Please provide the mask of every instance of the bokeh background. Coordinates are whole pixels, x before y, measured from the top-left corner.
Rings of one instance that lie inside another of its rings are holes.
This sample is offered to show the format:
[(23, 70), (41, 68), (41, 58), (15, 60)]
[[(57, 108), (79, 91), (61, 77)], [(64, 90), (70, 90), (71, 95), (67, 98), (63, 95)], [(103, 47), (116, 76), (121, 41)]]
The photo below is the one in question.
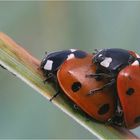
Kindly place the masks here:
[[(118, 47), (133, 50), (140, 54), (140, 2), (108, 2), (104, 1), (100, 2), (95, 1), (85, 2), (66, 1), (60, 2), (33, 2), (35, 1), (29, 2), (5, 2), (0, 1), (0, 30), (8, 35), (39, 59), (43, 57), (45, 51), (54, 51), (71, 48), (76, 48), (85, 50), (91, 52), (96, 48), (110, 48)], [(0, 69), (0, 138), (61, 138), (96, 138), (48, 101), (20, 80), (1, 68)], [(140, 127), (132, 131), (138, 135), (139, 135)]]

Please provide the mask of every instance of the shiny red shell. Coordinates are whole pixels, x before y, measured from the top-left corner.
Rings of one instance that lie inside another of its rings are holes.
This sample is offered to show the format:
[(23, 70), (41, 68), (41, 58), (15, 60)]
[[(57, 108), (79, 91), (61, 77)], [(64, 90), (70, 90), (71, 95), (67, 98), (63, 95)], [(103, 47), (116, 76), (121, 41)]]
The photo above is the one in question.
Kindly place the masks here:
[(129, 66), (128, 66), (122, 70), (120, 72), (117, 79), (118, 96), (119, 96), (122, 108), (124, 115), (124, 121), (127, 128), (134, 128), (140, 125), (140, 68), (139, 66), (131, 65)]
[(114, 114), (116, 108), (115, 99), (113, 91), (114, 89), (112, 88), (101, 91), (96, 93), (92, 95), (86, 95), (88, 94), (90, 90), (101, 87), (102, 86), (109, 81), (105, 80), (97, 81), (96, 79), (92, 78), (86, 77), (86, 73), (87, 74), (95, 73), (96, 68), (94, 64), (93, 66), (92, 60), (93, 56), (89, 54), (86, 57), (82, 58), (75, 58), (65, 61), (60, 68), (57, 73), (57, 76), (59, 84), (62, 89), (69, 98), (78, 106), (85, 112), (90, 116), (99, 121), (104, 122), (108, 121)]

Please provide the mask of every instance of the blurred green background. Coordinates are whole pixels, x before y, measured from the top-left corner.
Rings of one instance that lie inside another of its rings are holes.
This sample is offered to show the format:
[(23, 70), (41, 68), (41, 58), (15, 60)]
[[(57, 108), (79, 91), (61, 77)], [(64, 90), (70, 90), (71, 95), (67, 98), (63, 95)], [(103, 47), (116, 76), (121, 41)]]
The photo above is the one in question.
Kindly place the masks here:
[[(95, 49), (117, 47), (133, 50), (140, 54), (140, 2), (110, 2), (96, 2), (91, 1), (89, 2), (48, 2), (5, 2), (0, 1), (0, 30), (8, 35), (39, 59), (43, 57), (45, 51), (53, 51), (71, 48), (79, 48), (91, 52)], [(48, 101), (20, 80), (1, 68), (0, 69), (0, 138), (72, 138), (96, 138)], [(132, 131), (140, 136), (139, 132), (140, 128), (138, 128)]]

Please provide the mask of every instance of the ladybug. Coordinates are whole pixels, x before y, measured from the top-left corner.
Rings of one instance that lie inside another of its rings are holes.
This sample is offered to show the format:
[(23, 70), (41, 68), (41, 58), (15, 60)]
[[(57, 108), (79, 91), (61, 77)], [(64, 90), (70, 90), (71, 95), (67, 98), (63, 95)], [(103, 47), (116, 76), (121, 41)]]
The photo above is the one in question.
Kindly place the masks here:
[(123, 118), (119, 125), (124, 126), (128, 128), (134, 128), (140, 125), (140, 110), (138, 109), (140, 97), (140, 93), (139, 92), (140, 88), (139, 87), (140, 77), (139, 79), (140, 73), (140, 57), (135, 52), (127, 50), (116, 48), (113, 48), (109, 49), (105, 49), (98, 51), (92, 59), (92, 63), (96, 65), (96, 74), (90, 74), (89, 77), (97, 77), (101, 79), (109, 79), (109, 82), (101, 87), (97, 89), (93, 89), (89, 94), (93, 94), (99, 91), (110, 87), (115, 85), (115, 88), (117, 92), (118, 101), (116, 114), (121, 114)]
[(84, 51), (83, 51), (75, 49), (68, 49), (70, 50), (65, 50), (49, 53), (50, 54), (45, 53), (45, 55), (41, 62), (40, 66), (40, 70), (41, 69), (43, 73), (46, 78), (44, 81), (44, 83), (48, 81), (49, 82), (55, 83), (55, 85), (58, 90), (57, 93), (49, 100), (52, 101), (58, 94), (59, 96), (59, 86), (57, 78), (57, 72), (62, 64), (64, 63), (64, 61), (74, 58), (81, 58), (86, 56), (88, 54)]
[[(98, 88), (103, 85), (107, 83), (108, 83), (108, 79), (104, 79), (100, 81), (97, 80), (93, 78), (90, 78), (86, 75), (91, 73), (95, 73), (96, 71), (96, 65), (93, 65), (92, 62), (93, 55), (85, 52), (84, 51), (76, 50), (73, 51), (69, 50), (64, 50), (66, 51), (55, 52), (45, 56), (45, 57), (42, 61), (40, 66), (47, 79), (51, 72), (52, 77), (56, 77), (57, 85), (58, 83), (59, 87), (70, 100), (71, 101), (87, 114), (94, 119), (98, 121), (106, 123), (109, 120), (114, 117), (114, 113), (116, 109), (116, 105), (114, 93), (114, 88), (110, 88), (106, 90), (102, 91), (99, 91), (100, 94), (96, 94), (92, 96), (88, 95), (89, 91)], [(55, 94), (51, 99), (52, 100), (57, 95), (59, 94)], [(51, 60), (51, 65), (50, 63)]]
[(45, 55), (42, 61), (41, 60), (41, 64), (40, 67), (43, 72), (44, 76), (48, 77), (47, 78), (46, 81), (47, 81), (52, 78), (53, 79), (61, 65), (63, 64), (65, 60), (68, 60), (74, 58), (74, 57), (79, 58), (85, 57), (88, 54), (85, 52), (80, 50), (72, 49), (68, 49), (70, 50), (56, 51), (58, 52), (48, 53), (50, 54), (45, 53)]

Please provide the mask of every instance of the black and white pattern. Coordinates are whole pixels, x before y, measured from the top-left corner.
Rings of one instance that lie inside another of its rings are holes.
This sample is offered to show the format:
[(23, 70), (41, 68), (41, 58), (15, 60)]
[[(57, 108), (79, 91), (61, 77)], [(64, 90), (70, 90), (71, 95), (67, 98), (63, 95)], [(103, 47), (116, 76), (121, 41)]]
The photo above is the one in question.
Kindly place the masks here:
[(133, 64), (133, 62), (135, 62), (134, 65), (137, 64), (137, 60), (135, 63), (136, 58), (129, 53), (129, 51), (123, 49), (113, 48), (111, 49), (104, 49), (100, 51), (94, 56), (93, 61), (97, 66), (100, 69), (104, 71), (104, 70), (112, 73), (116, 73), (117, 72), (123, 68), (128, 65)]
[(55, 52), (48, 54), (46, 54), (41, 63), (41, 67), (40, 65), (41, 69), (45, 72), (44, 73), (48, 74), (49, 73), (55, 73), (59, 68), (65, 60), (67, 60), (71, 59), (75, 57), (76, 58), (83, 58), (87, 56), (87, 53), (83, 51), (74, 49), (69, 49), (71, 50), (67, 50)]
[(135, 52), (136, 58), (136, 59), (132, 64), (132, 65), (136, 65), (140, 66), (140, 56), (136, 53)]

